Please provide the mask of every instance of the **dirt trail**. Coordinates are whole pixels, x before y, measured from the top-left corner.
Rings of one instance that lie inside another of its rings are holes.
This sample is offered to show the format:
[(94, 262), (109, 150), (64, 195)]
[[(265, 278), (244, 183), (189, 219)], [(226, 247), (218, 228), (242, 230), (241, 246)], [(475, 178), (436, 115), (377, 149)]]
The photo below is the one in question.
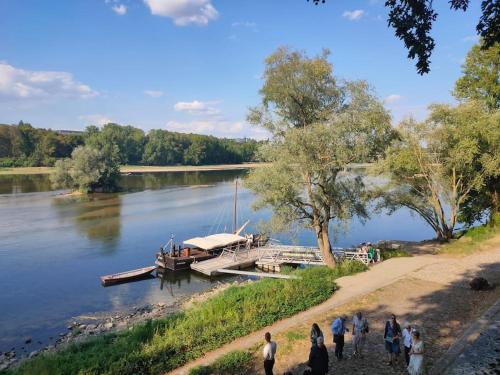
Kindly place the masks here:
[[(422, 255), (409, 258), (394, 258), (374, 266), (368, 271), (357, 275), (340, 278), (337, 282), (340, 288), (330, 299), (315, 307), (236, 340), (218, 349), (208, 353), (203, 357), (169, 373), (170, 374), (188, 374), (190, 369), (199, 365), (209, 364), (222, 355), (232, 350), (243, 350), (261, 345), (264, 332), (271, 331), (279, 345), (275, 374), (280, 374), (287, 370), (300, 375), (305, 367), (302, 362), (307, 359), (309, 344), (307, 336), (312, 322), (318, 322), (323, 329), (327, 343), (331, 343), (329, 326), (333, 318), (341, 313), (353, 314), (358, 309), (365, 311), (373, 326), (366, 345), (371, 348), (365, 359), (343, 361), (338, 364), (331, 362), (335, 372), (363, 374), (364, 373), (404, 373), (404, 368), (401, 363), (398, 368), (389, 368), (383, 361), (383, 344), (381, 338), (383, 323), (391, 311), (415, 323), (426, 330), (430, 362), (436, 359), (453, 341), (461, 333), (461, 327), (479, 314), (500, 296), (498, 291), (475, 294), (466, 288), (467, 281), (473, 275), (480, 273), (489, 277), (495, 282), (500, 282), (500, 251), (497, 249), (461, 258), (431, 255)], [(346, 339), (346, 353), (350, 352), (350, 335)], [(260, 357), (256, 362), (257, 369), (260, 364)], [(298, 334), (286, 336), (291, 331)], [(329, 350), (333, 350), (333, 346), (329, 345)], [(301, 335), (305, 338), (297, 339)]]

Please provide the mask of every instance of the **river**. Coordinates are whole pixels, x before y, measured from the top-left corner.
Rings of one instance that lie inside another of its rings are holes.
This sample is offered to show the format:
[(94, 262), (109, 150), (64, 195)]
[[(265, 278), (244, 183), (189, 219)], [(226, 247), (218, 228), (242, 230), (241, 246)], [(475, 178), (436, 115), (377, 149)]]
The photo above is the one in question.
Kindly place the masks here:
[[(100, 285), (99, 276), (154, 264), (155, 251), (174, 234), (178, 244), (181, 240), (231, 229), (235, 179), (244, 177), (246, 171), (214, 171), (202, 172), (150, 173), (125, 176), (121, 179), (122, 192), (117, 194), (98, 194), (91, 196), (60, 196), (61, 191), (51, 191), (48, 175), (0, 175), (0, 351), (7, 351), (14, 347), (18, 350), (29, 336), (33, 340), (30, 349), (49, 344), (76, 316), (101, 312), (121, 311), (144, 304), (161, 302), (172, 304), (182, 298), (208, 289), (225, 277), (211, 280), (189, 272), (169, 275), (162, 289), (160, 279), (152, 279), (105, 288)], [(335, 246), (349, 246), (365, 241), (375, 241), (385, 239), (420, 240), (432, 237), (433, 233), (420, 218), (412, 216), (407, 210), (400, 210), (390, 216), (383, 213), (374, 215), (364, 224), (354, 219), (346, 233), (338, 235)], [(251, 205), (254, 198), (250, 191), (241, 187), (238, 197), (238, 218), (240, 223), (247, 219), (251, 220), (248, 230), (261, 220), (269, 217), (269, 211), (252, 212)], [(303, 229), (296, 238), (301, 245), (315, 245), (314, 234)], [(290, 235), (277, 234), (272, 237), (290, 244)]]

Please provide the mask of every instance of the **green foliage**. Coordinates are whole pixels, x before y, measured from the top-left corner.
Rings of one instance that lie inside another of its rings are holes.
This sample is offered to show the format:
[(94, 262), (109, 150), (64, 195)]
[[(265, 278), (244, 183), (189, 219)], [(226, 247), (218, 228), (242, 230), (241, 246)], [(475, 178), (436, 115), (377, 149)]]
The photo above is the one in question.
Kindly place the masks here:
[(451, 238), (457, 221), (473, 222), (490, 209), (495, 206), (493, 197), (489, 200), (489, 204), (486, 208), (483, 201), (473, 201), (474, 197), (495, 196), (500, 172), (500, 112), (490, 112), (476, 102), (468, 102), (455, 107), (444, 105), (433, 105), (428, 120), (422, 123), (417, 123), (411, 120), (401, 123), (399, 127), (399, 137), (390, 147), (384, 160), (381, 164), (382, 170), (390, 174), (391, 182), (381, 195), (384, 199), (384, 205), (393, 211), (402, 206), (409, 208), (419, 214), (436, 232), (438, 239), (447, 240)]
[(51, 176), (51, 182), (55, 188), (68, 188), (86, 193), (99, 191), (104, 192), (109, 192), (116, 191), (120, 174), (117, 154), (116, 149), (106, 148), (107, 152), (88, 146), (79, 146), (73, 151), (71, 159), (66, 158), (56, 162), (55, 169)]
[(50, 166), (54, 165), (56, 159), (70, 156), (73, 149), (84, 142), (80, 135), (66, 134), (60, 134), (51, 130), (33, 128), (30, 124), (21, 122), (17, 125), (0, 125), (0, 167), (13, 167)]
[(398, 257), (412, 257), (412, 254), (405, 250), (401, 249), (382, 249), (381, 254), (382, 260), (387, 260), (391, 258)]
[[(176, 368), (228, 342), (320, 303), (329, 298), (336, 289), (335, 278), (347, 275), (347, 272), (358, 272), (365, 269), (360, 262), (346, 262), (334, 270), (324, 267), (313, 267), (295, 272), (301, 279), (295, 280), (267, 279), (243, 286), (233, 286), (209, 299), (182, 312), (165, 318), (136, 325), (132, 330), (118, 333), (107, 334), (80, 344), (75, 344), (60, 352), (48, 355), (42, 355), (8, 372), (9, 375), (32, 374), (121, 374), (159, 374)], [(220, 369), (227, 368), (232, 364), (246, 363), (247, 354), (232, 354), (218, 365)]]
[(246, 351), (231, 351), (217, 359), (214, 363), (209, 366), (199, 366), (189, 371), (189, 375), (242, 375), (250, 373), (253, 367), (254, 359), (253, 355)]
[(263, 127), (273, 134), (272, 142), (259, 148), (260, 158), (273, 163), (267, 167), (260, 168), (250, 172), (246, 185), (258, 195), (254, 208), (273, 208), (271, 223), (276, 231), (301, 226), (313, 229), (325, 261), (331, 267), (335, 262), (330, 250), (329, 225), (331, 219), (341, 224), (349, 222), (354, 215), (363, 219), (368, 217), (363, 198), (364, 186), (361, 178), (348, 178), (339, 174), (349, 163), (373, 160), (380, 156), (393, 135), (389, 115), (365, 82), (349, 82), (338, 84), (327, 59), (328, 52), (313, 58), (308, 58), (302, 53), (281, 48), (266, 59), (265, 81), (261, 91), (263, 105), (251, 109), (248, 118), (249, 122)]
[(500, 110), (500, 42), (498, 42), (487, 49), (482, 49), (480, 45), (474, 45), (467, 55), (465, 62), (462, 67), (462, 71), (463, 75), (456, 81), (453, 94), (457, 99), (468, 100), (478, 100), (485, 104), (489, 110)]
[(255, 161), (255, 155), (259, 142), (251, 139), (233, 140), (201, 135), (176, 133), (162, 130), (151, 130), (147, 135), (140, 129), (130, 126), (123, 126), (111, 123), (104, 125), (101, 129), (92, 125), (87, 127), (83, 135), (61, 134), (50, 130), (36, 129), (30, 125), (22, 123), (18, 125), (0, 125), (0, 167), (53, 166), (57, 159), (69, 157), (76, 147), (83, 144), (102, 151), (107, 154), (115, 154), (120, 164), (170, 165), (183, 164), (191, 165), (214, 164), (225, 164)]

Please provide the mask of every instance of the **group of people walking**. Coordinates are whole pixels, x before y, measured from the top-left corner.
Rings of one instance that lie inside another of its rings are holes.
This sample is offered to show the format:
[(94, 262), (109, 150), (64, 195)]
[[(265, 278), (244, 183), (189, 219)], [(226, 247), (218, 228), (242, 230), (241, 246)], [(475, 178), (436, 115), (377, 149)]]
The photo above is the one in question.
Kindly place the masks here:
[[(423, 342), (418, 331), (407, 322), (402, 329), (393, 313), (385, 325), (383, 338), (387, 355), (387, 364), (391, 366), (398, 363), (401, 352), (401, 342), (403, 346), (407, 370), (410, 375), (423, 375)], [(310, 334), (311, 348), (307, 364), (311, 369), (304, 372), (313, 375), (324, 375), (328, 373), (329, 365), (329, 354), (324, 342), (324, 335), (318, 324), (314, 323), (311, 328)], [(367, 335), (370, 331), (369, 323), (360, 311), (352, 317), (352, 358), (362, 358)], [(338, 361), (344, 360), (344, 351), (345, 334), (350, 331), (347, 325), (347, 315), (341, 315), (332, 322), (331, 329), (335, 346), (334, 354)], [(272, 375), (277, 347), (276, 343), (272, 341), (270, 333), (266, 333), (265, 338), (267, 344), (263, 347), (265, 375)]]

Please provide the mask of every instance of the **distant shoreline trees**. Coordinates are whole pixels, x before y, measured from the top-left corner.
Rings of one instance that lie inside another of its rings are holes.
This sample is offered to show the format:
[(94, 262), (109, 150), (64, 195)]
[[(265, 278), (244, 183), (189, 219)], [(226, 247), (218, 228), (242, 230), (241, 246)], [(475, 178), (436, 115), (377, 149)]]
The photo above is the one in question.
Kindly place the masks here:
[(58, 159), (68, 158), (78, 146), (85, 145), (102, 150), (112, 147), (116, 147), (119, 164), (142, 165), (195, 165), (218, 164), (235, 164), (254, 161), (256, 150), (260, 142), (252, 139), (246, 139), (236, 140), (196, 134), (188, 134), (172, 132), (165, 130), (152, 130), (146, 134), (139, 128), (110, 123), (105, 125), (101, 128), (91, 125), (81, 134), (64, 133), (40, 128), (35, 128), (29, 124), (21, 122), (17, 125), (0, 125), (0, 167), (53, 166)]

